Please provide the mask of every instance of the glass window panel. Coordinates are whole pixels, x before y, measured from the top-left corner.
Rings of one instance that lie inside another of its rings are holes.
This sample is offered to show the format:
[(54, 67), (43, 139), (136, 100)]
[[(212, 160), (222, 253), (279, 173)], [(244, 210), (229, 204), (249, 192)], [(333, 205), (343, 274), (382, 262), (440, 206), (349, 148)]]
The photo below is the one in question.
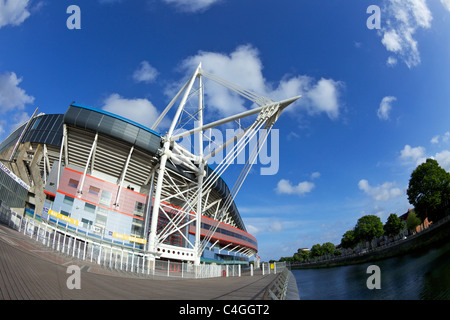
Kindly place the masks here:
[(89, 189), (89, 193), (96, 195), (99, 195), (100, 191), (100, 188), (92, 186), (90, 186)]
[(135, 206), (135, 213), (140, 214), (138, 215), (142, 215), (144, 211), (144, 204), (140, 202), (136, 201)]
[(73, 206), (74, 200), (75, 199), (66, 195), (64, 197), (63, 203), (67, 204), (71, 206)]
[(68, 185), (72, 187), (77, 188), (79, 183), (79, 181), (74, 179), (70, 179)]
[(82, 226), (85, 228), (90, 229), (92, 225), (92, 221), (88, 220), (84, 218), (82, 218), (81, 223), (82, 221)]
[(104, 190), (101, 193), (101, 197), (99, 203), (100, 204), (107, 206), (110, 206), (111, 199), (112, 197), (112, 193)]
[(96, 206), (88, 203), (85, 203), (85, 211), (92, 213), (95, 213)]
[(66, 211), (62, 210), (61, 209), (61, 214), (68, 217), (70, 216), (70, 213)]

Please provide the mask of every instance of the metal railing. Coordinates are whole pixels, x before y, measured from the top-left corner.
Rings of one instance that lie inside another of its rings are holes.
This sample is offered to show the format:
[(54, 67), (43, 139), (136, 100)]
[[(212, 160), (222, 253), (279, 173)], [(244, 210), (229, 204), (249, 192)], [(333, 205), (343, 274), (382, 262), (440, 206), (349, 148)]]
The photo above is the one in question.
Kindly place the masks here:
[[(254, 274), (253, 265), (245, 266), (238, 264), (205, 264), (195, 265), (191, 262), (182, 262), (156, 259), (152, 259), (149, 254), (142, 250), (132, 248), (115, 243), (103, 241), (90, 237), (84, 233), (79, 233), (50, 222), (40, 221), (31, 218), (23, 217), (3, 206), (0, 210), (0, 221), (12, 228), (36, 241), (40, 245), (54, 251), (60, 255), (90, 263), (91, 267), (114, 271), (132, 276), (145, 277), (158, 277), (199, 278), (224, 277), (239, 277), (243, 274), (253, 276)], [(263, 266), (262, 274), (275, 273), (278, 267)]]
[(276, 274), (282, 272), (287, 266), (286, 267), (286, 262), (273, 262), (269, 263), (261, 263), (261, 265), (262, 275), (271, 274)]
[(263, 300), (284, 300), (286, 299), (287, 291), (288, 290), (291, 273), (287, 268), (284, 268), (283, 270), (276, 278), (267, 288), (263, 297)]

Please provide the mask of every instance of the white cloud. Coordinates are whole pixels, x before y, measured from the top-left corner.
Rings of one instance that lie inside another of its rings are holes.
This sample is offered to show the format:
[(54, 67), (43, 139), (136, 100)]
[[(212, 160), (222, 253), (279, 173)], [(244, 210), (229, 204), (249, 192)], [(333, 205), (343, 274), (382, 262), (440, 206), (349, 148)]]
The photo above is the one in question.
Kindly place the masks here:
[[(189, 57), (182, 62), (183, 69), (188, 73), (192, 73), (200, 62), (202, 64), (202, 68), (209, 72), (222, 78), (235, 83), (242, 87), (259, 94), (264, 94), (265, 90), (265, 81), (262, 75), (262, 64), (258, 56), (259, 54), (257, 50), (251, 46), (246, 45), (239, 47), (229, 55), (220, 53), (200, 51), (197, 55)], [(220, 114), (225, 116), (241, 112), (246, 110), (245, 101), (243, 98), (231, 92), (227, 88), (215, 84), (210, 81), (205, 85), (205, 96), (208, 105)]]
[(158, 71), (147, 62), (149, 61), (142, 61), (139, 68), (133, 74), (133, 79), (137, 82), (142, 82), (149, 83), (155, 80), (158, 74)]
[(430, 142), (433, 144), (435, 144), (439, 143), (439, 139), (440, 140), (445, 143), (449, 141), (450, 139), (450, 132), (446, 132), (445, 134), (441, 136), (442, 135), (437, 135), (432, 138)]
[(293, 112), (297, 113), (299, 110), (306, 110), (310, 115), (314, 115), (322, 113), (326, 113), (330, 119), (336, 119), (339, 115), (341, 107), (339, 101), (341, 90), (344, 85), (342, 82), (329, 79), (322, 78), (318, 81), (311, 77), (306, 75), (301, 75), (289, 78), (285, 77), (281, 80), (277, 88), (273, 90), (268, 90), (266, 95), (275, 100), (280, 100), (299, 95), (303, 96), (287, 109), (288, 112)]
[(247, 230), (250, 234), (255, 235), (263, 233), (278, 233), (283, 231), (284, 227), (283, 228), (283, 224), (279, 219), (273, 218), (248, 218), (245, 222)]
[(425, 155), (425, 148), (420, 146), (412, 148), (410, 145), (405, 145), (405, 146), (401, 151), (400, 158), (405, 161), (412, 161), (416, 163), (416, 165), (421, 163), (425, 161), (426, 160)]
[[(400, 159), (404, 161), (407, 165), (412, 162), (416, 166), (417, 166), (425, 162), (427, 158), (435, 159), (439, 164), (443, 168), (447, 171), (450, 171), (450, 150), (443, 150), (438, 152), (434, 155), (427, 155), (425, 148), (420, 146), (412, 148), (412, 147), (406, 144), (402, 151), (401, 149)], [(442, 137), (442, 142), (447, 142), (450, 138), (450, 132), (446, 132)], [(431, 138), (431, 143), (435, 144), (439, 142), (440, 137), (439, 135)]]
[(25, 105), (29, 104), (34, 102), (34, 97), (28, 95), (19, 85), (22, 81), (22, 78), (18, 78), (14, 72), (7, 72), (0, 75), (0, 114), (10, 110), (20, 110), (24, 109)]
[(445, 9), (448, 9), (446, 10), (450, 11), (450, 0), (441, 0), (441, 2)]
[(137, 99), (128, 99), (121, 97), (118, 93), (114, 93), (107, 97), (104, 101), (104, 106), (101, 108), (104, 110), (121, 116), (133, 121), (148, 127), (152, 126), (155, 121), (159, 115), (157, 110), (149, 100), (145, 99), (135, 98)]
[(397, 63), (397, 59), (395, 57), (391, 56), (389, 56), (386, 62), (387, 65), (391, 67), (394, 67)]
[[(385, 46), (387, 50), (398, 55), (405, 63), (410, 68), (418, 65), (421, 61), (417, 42), (414, 38), (414, 35), (419, 28), (427, 29), (431, 27), (432, 15), (427, 5), (426, 0), (387, 0), (382, 16), (387, 17), (385, 25), (380, 31), (382, 38), (381, 42)], [(447, 3), (449, 0), (445, 0)]]
[(9, 128), (11, 132), (18, 128), (19, 127), (30, 119), (31, 115), (24, 111), (20, 111), (22, 112), (17, 112), (10, 117), (10, 124)]
[(430, 142), (433, 144), (437, 144), (439, 141), (439, 135), (435, 136), (432, 138)]
[(446, 170), (448, 172), (450, 172), (450, 152), (449, 150), (445, 150), (438, 153), (434, 156), (434, 159), (438, 162), (440, 166)]
[(383, 98), (377, 111), (377, 115), (379, 119), (383, 120), (387, 120), (389, 119), (389, 115), (392, 108), (392, 105), (391, 105), (393, 101), (396, 101), (396, 97), (391, 96), (387, 96)]
[(311, 179), (316, 179), (320, 177), (321, 176), (320, 172), (313, 172), (311, 175)]
[[(343, 83), (330, 79), (321, 79), (317, 81), (313, 78), (305, 75), (300, 75), (292, 77), (284, 76), (276, 85), (266, 80), (263, 75), (263, 65), (260, 59), (258, 50), (250, 45), (242, 45), (230, 54), (200, 51), (197, 55), (185, 59), (182, 64), (182, 69), (188, 73), (192, 73), (200, 62), (205, 70), (255, 93), (269, 98), (273, 100), (281, 100), (300, 95), (303, 96), (287, 109), (291, 112), (300, 109), (306, 110), (310, 115), (325, 113), (332, 119), (338, 118), (340, 109), (339, 100), (340, 93)], [(210, 84), (205, 91), (208, 106), (215, 109), (221, 115), (226, 116), (247, 110), (246, 102), (242, 97), (221, 86)]]
[(302, 182), (301, 182), (297, 185), (292, 185), (290, 181), (285, 179), (281, 179), (278, 183), (276, 189), (275, 189), (278, 194), (296, 194), (300, 196), (305, 194), (311, 192), (314, 187), (315, 187), (314, 183), (306, 181)]
[(165, 2), (172, 5), (175, 5), (179, 10), (187, 12), (196, 12), (203, 11), (207, 9), (214, 4), (220, 1), (221, 0), (162, 0)]
[(374, 187), (370, 186), (366, 179), (361, 179), (358, 184), (359, 189), (363, 191), (377, 201), (387, 201), (393, 198), (403, 195), (402, 189), (395, 187), (395, 183), (389, 182), (385, 182), (384, 184)]
[(30, 12), (27, 9), (30, 0), (0, 0), (0, 29), (4, 26), (9, 25), (18, 26), (26, 19), (30, 16)]
[(396, 52), (401, 51), (402, 47), (400, 43), (401, 40), (399, 36), (395, 30), (391, 30), (387, 32), (385, 32), (385, 33), (382, 40), (382, 44), (385, 46), (388, 51)]
[(339, 113), (339, 106), (338, 102), (339, 92), (338, 88), (340, 85), (340, 83), (330, 79), (325, 79), (321, 78), (314, 86), (310, 91), (306, 93), (307, 98), (309, 98), (311, 102), (311, 107), (319, 112), (325, 112), (331, 118), (336, 118)]

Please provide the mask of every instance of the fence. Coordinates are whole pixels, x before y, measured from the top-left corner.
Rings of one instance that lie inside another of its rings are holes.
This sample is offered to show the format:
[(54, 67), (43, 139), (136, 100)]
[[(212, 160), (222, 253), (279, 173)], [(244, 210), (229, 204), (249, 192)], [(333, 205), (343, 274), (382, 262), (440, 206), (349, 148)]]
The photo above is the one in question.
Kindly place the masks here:
[(266, 290), (264, 295), (263, 300), (285, 300), (287, 295), (287, 291), (289, 286), (289, 279), (291, 275), (291, 272), (286, 268), (283, 269), (283, 270), (269, 286)]
[(179, 262), (167, 260), (152, 259), (149, 253), (139, 249), (135, 249), (114, 243), (100, 241), (85, 234), (70, 230), (49, 222), (42, 222), (29, 218), (23, 218), (7, 208), (0, 207), (0, 222), (1, 222), (31, 238), (41, 245), (66, 256), (89, 262), (94, 266), (136, 276), (149, 277), (159, 276), (185, 278), (194, 278), (229, 277), (247, 275), (252, 276), (257, 273), (262, 275), (280, 272), (285, 268), (285, 263), (262, 264), (261, 269), (254, 270), (252, 265), (241, 265), (205, 264), (195, 265), (190, 262)]

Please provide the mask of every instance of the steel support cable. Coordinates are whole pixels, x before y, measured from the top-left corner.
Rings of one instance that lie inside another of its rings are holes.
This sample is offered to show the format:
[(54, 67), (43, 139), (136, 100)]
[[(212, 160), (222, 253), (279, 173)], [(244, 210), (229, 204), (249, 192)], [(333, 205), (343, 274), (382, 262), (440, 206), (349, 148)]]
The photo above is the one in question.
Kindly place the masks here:
[[(253, 138), (258, 131), (262, 125), (262, 123), (257, 123), (257, 126), (248, 131), (248, 134), (244, 135), (241, 139), (238, 144), (236, 144), (233, 148), (222, 161), (218, 167), (219, 169), (218, 171), (216, 167), (215, 175), (210, 175), (206, 181), (208, 183), (204, 184), (209, 188), (212, 186), (228, 167), (246, 146)], [(232, 156), (232, 159), (228, 158)]]
[[(220, 174), (215, 175), (211, 175), (207, 178), (213, 177), (213, 179), (205, 180), (205, 184), (203, 188), (204, 191), (209, 190), (212, 186), (219, 178), (220, 176), (237, 156), (240, 152), (249, 142), (253, 137), (256, 134), (257, 130), (250, 130), (247, 134), (252, 136), (247, 138), (243, 137), (233, 148), (231, 152), (224, 158), (220, 164), (221, 168)], [(188, 203), (196, 203), (200, 195), (198, 189), (190, 199), (192, 200), (186, 202), (180, 210), (186, 212), (187, 207), (193, 207)], [(170, 230), (168, 234), (166, 230), (164, 237), (159, 234), (158, 239), (162, 239), (163, 237), (167, 238), (171, 234), (175, 232), (175, 231)], [(255, 122), (251, 127), (258, 126), (259, 129), (263, 124), (262, 122)], [(233, 155), (233, 159), (229, 161), (228, 157)], [(234, 150), (238, 148), (240, 150)]]
[[(232, 190), (226, 200), (222, 208), (220, 218), (227, 211), (233, 202), (242, 185), (246, 178), (250, 170), (253, 165), (255, 160), (266, 140), (270, 130), (267, 130), (265, 135), (264, 135), (262, 143), (258, 140), (256, 145), (252, 152), (252, 154), (246, 164), (239, 177), (235, 183)], [(219, 223), (217, 223), (213, 231), (212, 232), (210, 228), (210, 232), (204, 237), (203, 243), (203, 248), (206, 248), (206, 244), (210, 239), (217, 229)]]
[[(260, 142), (259, 138), (245, 166), (241, 172), (232, 189), (223, 206), (227, 210), (232, 203), (240, 189), (247, 176), (250, 171), (250, 170), (253, 165), (255, 160), (266, 140), (269, 133), (269, 129), (265, 134), (262, 144)], [(249, 160), (252, 159), (251, 161)]]
[(261, 106), (266, 104), (269, 100), (268, 98), (261, 96), (228, 81), (212, 74), (205, 72), (204, 71), (204, 76), (217, 83), (225, 87), (251, 101)]
[[(249, 130), (238, 142), (227, 155), (221, 162), (216, 169), (213, 174), (209, 175), (207, 179), (203, 183), (203, 190), (209, 190), (212, 186), (219, 178), (231, 163), (245, 146), (246, 144), (244, 146), (246, 136), (251, 134), (252, 136), (258, 131), (252, 131), (256, 125), (261, 125), (255, 122), (251, 127), (252, 130)], [(198, 195), (198, 191), (193, 194), (192, 198), (196, 201)], [(231, 156), (234, 159), (230, 159)]]
[(256, 95), (250, 94), (250, 91), (243, 91), (239, 89), (241, 88), (231, 86), (224, 83), (219, 82), (215, 81), (220, 84), (221, 84), (229, 89), (234, 92), (248, 100), (249, 100), (260, 106), (267, 104), (267, 102), (264, 97), (261, 97)]
[[(178, 224), (180, 221), (190, 214), (188, 210), (184, 210), (181, 208), (177, 208), (179, 209), (174, 209), (179, 212), (178, 213), (174, 220), (168, 216), (169, 220), (175, 225), (179, 225)], [(190, 189), (183, 191), (181, 191), (173, 180), (169, 173), (167, 175), (170, 179), (171, 184), (175, 187), (178, 192), (175, 196), (180, 195), (182, 195), (182, 197), (189, 208), (191, 207), (188, 202), (189, 202), (188, 198), (184, 196), (184, 192), (189, 192)], [(168, 236), (172, 234), (171, 230), (167, 230), (171, 227), (168, 223), (160, 232), (158, 236), (157, 235), (158, 239), (163, 239), (160, 241), (164, 241)], [(166, 235), (169, 231), (170, 233)]]
[[(194, 117), (203, 110), (204, 110), (204, 107), (199, 110), (197, 107), (196, 111), (192, 114), (190, 114), (187, 110), (186, 112), (186, 107), (183, 107), (183, 112), (187, 114), (187, 116), (182, 119), (181, 120), (181, 116), (180, 116), (177, 124), (176, 127), (179, 127), (173, 131), (184, 129), (183, 128), (191, 119), (195, 121), (195, 120), (199, 120), (198, 119)], [(189, 101), (193, 95), (200, 91), (201, 88), (197, 88), (197, 89), (190, 93), (186, 101)], [(205, 85), (202, 85), (202, 89), (204, 86)], [(192, 106), (189, 107), (192, 108)]]
[[(241, 181), (238, 188), (236, 190), (235, 188), (237, 181), (236, 182), (231, 193), (232, 194), (234, 194), (232, 202), (239, 191), (249, 172), (261, 150), (262, 146), (264, 145), (269, 134), (272, 128), (271, 126), (269, 130), (268, 128), (264, 134), (262, 144), (260, 140), (261, 137), (259, 137), (257, 143), (254, 148), (252, 155), (254, 154), (253, 158), (251, 162), (247, 161), (246, 165), (248, 168), (245, 174), (245, 176), (242, 176)], [(246, 171), (242, 170), (244, 171), (241, 171), (241, 175)], [(249, 159), (250, 161), (250, 156)]]
[[(228, 167), (231, 163), (239, 154), (242, 150), (251, 140), (264, 123), (263, 121), (258, 120), (253, 123), (249, 128), (249, 129), (244, 135), (238, 142), (221, 162), (218, 167), (219, 168), (218, 172), (214, 175), (210, 175), (205, 181), (204, 190), (209, 190), (212, 186), (219, 178)], [(185, 203), (180, 210), (186, 212), (187, 207), (193, 207), (188, 203), (193, 201), (197, 202), (198, 197), (201, 196), (198, 189), (191, 198), (192, 200)], [(164, 229), (165, 235), (161, 236), (161, 232), (157, 237), (159, 242), (162, 238), (166, 239), (168, 236), (176, 231)], [(231, 162), (229, 157), (232, 157)]]
[[(214, 183), (223, 173), (239, 154), (246, 146), (251, 140), (255, 134), (256, 134), (263, 124), (259, 121), (255, 121), (246, 133), (241, 138), (238, 142), (231, 150), (216, 168), (214, 172), (217, 177), (213, 177), (215, 175), (210, 175), (205, 181), (205, 185), (208, 185), (208, 183)], [(210, 182), (213, 178), (216, 180)]]
[[(172, 232), (163, 238), (159, 237), (158, 238), (158, 242), (162, 243), (162, 242), (166, 240), (168, 236), (169, 236), (175, 232), (179, 232), (186, 240), (188, 243), (192, 245), (192, 244), (181, 231), (179, 230), (185, 226), (183, 226), (179, 227), (173, 223), (169, 215), (166, 212), (163, 208), (164, 207), (160, 207), (160, 208), (169, 220), (169, 224), (167, 224), (165, 228), (169, 225), (172, 224), (173, 224), (172, 231)], [(174, 231), (173, 229), (174, 227), (175, 229)]]
[(153, 130), (157, 129), (156, 128), (169, 111), (170, 110), (181, 95), (188, 86), (188, 85), (190, 81), (189, 79), (183, 86), (180, 90), (166, 107), (155, 122), (154, 123), (151, 128)]
[[(174, 210), (177, 211), (177, 215), (174, 220), (173, 218), (168, 217), (171, 223), (176, 227), (181, 223), (183, 219), (184, 219), (190, 215), (190, 211), (184, 210), (183, 211), (181, 208)], [(175, 232), (180, 230), (173, 230), (170, 225), (166, 225), (161, 231), (157, 238), (162, 241), (163, 241), (169, 236)], [(179, 227), (180, 229), (189, 224), (194, 220), (190, 220), (181, 227)]]
[(273, 103), (274, 102), (270, 99), (265, 97), (257, 94), (249, 90), (243, 88), (217, 76), (207, 72), (203, 70), (202, 75), (211, 80), (235, 92), (251, 101), (252, 101), (260, 106), (262, 106), (269, 103)]
[[(227, 198), (221, 211), (222, 211), (221, 216), (227, 211), (233, 202), (235, 198), (252, 167), (257, 156), (260, 152), (262, 147), (266, 141), (267, 138), (272, 128), (272, 126), (268, 129), (263, 137), (261, 144), (259, 138), (254, 148), (250, 157), (241, 173), (232, 190)], [(218, 227), (219, 223), (217, 223), (213, 231), (210, 229), (208, 233), (204, 238), (201, 245), (202, 251), (205, 249), (207, 244), (214, 234)], [(250, 161), (251, 156), (254, 158)]]

